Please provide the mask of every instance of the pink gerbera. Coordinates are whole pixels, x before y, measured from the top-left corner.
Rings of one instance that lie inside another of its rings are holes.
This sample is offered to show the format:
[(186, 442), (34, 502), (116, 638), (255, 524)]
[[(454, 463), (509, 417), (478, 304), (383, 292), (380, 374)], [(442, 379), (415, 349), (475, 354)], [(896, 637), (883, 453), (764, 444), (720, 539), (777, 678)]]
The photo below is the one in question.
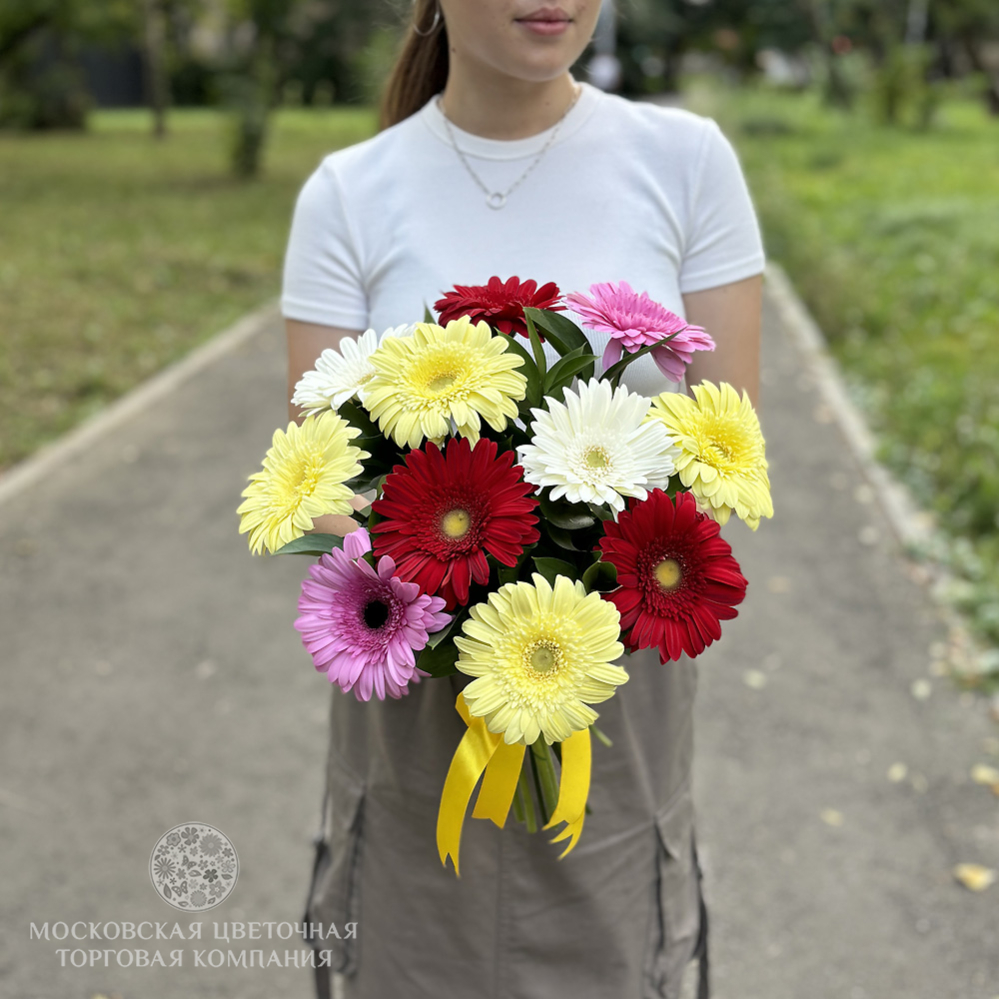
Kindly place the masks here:
[(422, 594), (417, 584), (404, 582), (395, 575), (395, 561), (389, 556), (380, 558), (375, 569), (363, 556), (372, 550), (368, 531), (362, 528), (344, 537), (344, 549), (325, 554), (309, 571), (311, 577), (303, 581), (298, 607), (301, 616), (295, 622), (317, 670), (362, 701), (370, 700), (373, 692), (380, 700), (408, 693), (408, 683), (428, 674), (416, 668), (415, 653), (425, 647), (430, 633), (440, 630), (450, 622), (442, 598)]
[(566, 304), (581, 316), (583, 326), (592, 331), (610, 334), (610, 339), (603, 355), (604, 371), (620, 359), (623, 350), (633, 353), (645, 346), (658, 343), (666, 337), (673, 336), (650, 353), (665, 378), (675, 382), (681, 381), (695, 350), (715, 350), (715, 343), (702, 327), (687, 324), (685, 320), (650, 299), (648, 293), (637, 294), (625, 280), (616, 286), (610, 283), (599, 283), (590, 286), (591, 299), (579, 293), (571, 293), (565, 297)]

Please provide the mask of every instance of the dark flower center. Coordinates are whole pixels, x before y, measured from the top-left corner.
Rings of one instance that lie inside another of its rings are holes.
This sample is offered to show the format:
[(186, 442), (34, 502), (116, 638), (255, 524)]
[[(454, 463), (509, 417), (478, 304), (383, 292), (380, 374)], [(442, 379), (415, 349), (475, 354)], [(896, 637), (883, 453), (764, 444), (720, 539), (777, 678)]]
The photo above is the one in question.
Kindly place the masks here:
[(390, 610), (389, 606), (381, 600), (377, 599), (368, 602), (364, 608), (362, 614), (365, 625), (372, 630), (377, 630), (383, 626), (387, 621), (389, 616)]

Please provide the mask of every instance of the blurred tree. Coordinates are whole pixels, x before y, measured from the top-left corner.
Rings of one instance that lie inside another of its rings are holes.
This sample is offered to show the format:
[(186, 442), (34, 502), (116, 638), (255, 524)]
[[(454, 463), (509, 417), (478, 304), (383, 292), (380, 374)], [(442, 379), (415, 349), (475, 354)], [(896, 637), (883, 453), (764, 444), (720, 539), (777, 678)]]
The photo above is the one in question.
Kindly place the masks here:
[(88, 41), (106, 42), (128, 31), (134, 12), (131, 0), (107, 0), (97, 5), (79, 0), (0, 0), (0, 125), (34, 129), (84, 126), (89, 102), (76, 56), (80, 42)]
[(166, 113), (169, 97), (169, 86), (166, 63), (166, 13), (162, 0), (140, 0), (142, 7), (142, 13), (144, 32), (144, 58), (146, 74), (146, 87), (150, 105), (153, 115), (153, 133), (158, 138), (163, 138), (166, 133)]
[(999, 4), (994, 0), (934, 0), (930, 10), (931, 21), (942, 38), (955, 42), (962, 47), (975, 71), (981, 74), (985, 83), (984, 96), (991, 115), (999, 115), (999, 68), (988, 63), (985, 53), (985, 46), (990, 42), (994, 44), (999, 42)]
[(370, 100), (380, 84), (378, 73), (388, 73), (403, 21), (398, 0), (370, 0), (364, 4), (349, 0), (314, 0), (296, 5), (288, 24), (288, 35), (282, 48), (282, 64), (284, 79), (300, 83), (303, 103), (312, 104), (318, 89), (326, 84), (332, 86), (332, 98), (338, 102), (354, 102)]
[(390, 0), (361, 4), (348, 0), (226, 0), (231, 24), (228, 65), (221, 84), (225, 100), (234, 112), (231, 157), (234, 173), (247, 178), (259, 172), (270, 111), (278, 101), (278, 95), (297, 88), (304, 103), (312, 104), (322, 86), (331, 87), (333, 99), (340, 101), (371, 100), (375, 77), (390, 65), (395, 42), (394, 26), (400, 22), (398, 10)]
[(81, 0), (0, 0), (0, 123), (25, 128), (84, 128), (90, 101), (78, 61), (79, 48), (84, 44), (113, 47), (122, 44), (137, 44), (144, 52), (146, 67), (146, 88), (157, 134), (162, 134), (165, 127), (164, 113), (168, 102), (166, 21), (179, 9), (191, 8), (203, 0), (101, 0), (100, 4)]
[(227, 8), (233, 22), (230, 31), (228, 65), (222, 77), (221, 88), (224, 101), (230, 110), (230, 162), (234, 175), (249, 179), (259, 173), (270, 111), (276, 102), (276, 49), (287, 33), (289, 20), (296, 4), (283, 0), (227, 0)]
[(762, 49), (771, 48), (794, 54), (811, 42), (813, 35), (806, 11), (790, 0), (620, 0), (618, 25), (619, 53), (624, 72), (624, 89), (631, 93), (678, 89), (681, 57), (690, 50), (711, 51), (739, 75), (756, 73), (757, 55)]

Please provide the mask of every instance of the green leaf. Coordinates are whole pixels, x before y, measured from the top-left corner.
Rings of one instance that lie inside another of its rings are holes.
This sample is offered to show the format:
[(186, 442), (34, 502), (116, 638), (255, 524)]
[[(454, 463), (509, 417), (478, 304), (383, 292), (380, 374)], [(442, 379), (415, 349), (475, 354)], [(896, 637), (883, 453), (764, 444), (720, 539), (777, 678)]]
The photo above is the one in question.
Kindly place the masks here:
[(587, 504), (595, 518), (603, 522), (614, 518), (614, 512), (606, 505), (591, 504)]
[(521, 570), (536, 548), (536, 544), (529, 544), (522, 552), (514, 566), (507, 566), (497, 561), (494, 556), (489, 556), (490, 565), (495, 567), (499, 586), (516, 581), (521, 578)]
[(547, 370), (547, 361), (543, 346), (534, 324), (530, 317), (526, 317), (526, 324), (533, 353), (540, 377), (544, 381)]
[(648, 344), (633, 353), (625, 352), (622, 358), (601, 376), (605, 379), (610, 380), (613, 387), (617, 386), (624, 371), (629, 365), (639, 358), (651, 352), (657, 348), (667, 343), (684, 331), (680, 330), (665, 336), (654, 344)]
[(560, 355), (564, 356), (578, 347), (583, 347), (588, 352), (592, 352), (592, 348), (586, 336), (578, 326), (561, 313), (527, 307), (524, 311), (525, 317), (530, 318), (552, 343)]
[(577, 546), (573, 537), (570, 532), (557, 526), (550, 522), (545, 522), (544, 526), (551, 540), (559, 547), (569, 551), (585, 551), (586, 549)]
[(359, 436), (352, 439), (352, 444), (367, 452), (371, 457), (362, 461), (364, 472), (356, 478), (361, 481), (389, 472), (399, 460), (399, 449), (391, 439), (386, 437), (371, 419), (367, 411), (358, 404), (348, 401), (339, 408), (338, 413), (360, 432)]
[(544, 395), (551, 395), (554, 389), (569, 385), (574, 377), (582, 371), (584, 380), (592, 376), (596, 355), (586, 352), (584, 347), (575, 349), (561, 358), (550, 369), (544, 379)]
[(435, 648), (444, 641), (462, 633), (461, 628), (462, 623), (470, 617), (467, 607), (454, 616), (449, 624), (444, 628), (428, 636), (428, 647)]
[(343, 538), (336, 535), (313, 533), (292, 540), (274, 553), (278, 555), (299, 554), (317, 556), (330, 553), (334, 548), (343, 548)]
[(614, 588), (617, 583), (617, 568), (612, 562), (596, 561), (583, 572), (582, 580), (588, 592), (598, 591), (603, 592)]
[(363, 463), (365, 471), (344, 483), (349, 488), (353, 490), (355, 494), (362, 494), (373, 489), (379, 489), (391, 468), (388, 464), (373, 460), (368, 460)]
[(459, 651), (453, 641), (440, 641), (436, 646), (427, 645), (418, 655), (416, 659), (416, 666), (435, 677), (442, 677), (459, 672), (455, 665), (458, 659)]
[(435, 323), (435, 318), (428, 305), (425, 304), (424, 313), (424, 317), (423, 321), (426, 323)]
[(376, 424), (371, 419), (366, 409), (356, 402), (349, 400), (340, 405), (338, 414), (361, 432), (359, 437), (354, 439), (353, 443), (363, 440), (370, 439), (385, 438)]
[(518, 370), (527, 378), (526, 399), (530, 406), (539, 407), (542, 396), (542, 377), (534, 360), (524, 347), (511, 335), (506, 337), (507, 349), (522, 357), (524, 363)]
[(567, 531), (582, 530), (592, 527), (596, 523), (596, 519), (585, 505), (569, 503), (563, 500), (553, 501), (550, 497), (550, 490), (545, 490), (540, 494), (539, 499), (540, 512), (547, 522)]
[(555, 579), (558, 575), (565, 576), (574, 581), (578, 578), (578, 571), (575, 565), (561, 559), (546, 557), (534, 557), (533, 562), (538, 572), (550, 583), (554, 585)]
[(628, 366), (640, 357), (650, 353), (664, 341), (661, 341), (654, 344), (649, 344), (632, 353), (625, 351), (624, 356), (616, 363), (604, 372), (601, 377), (606, 380), (610, 381), (611, 385), (616, 388), (619, 383), (621, 376)]

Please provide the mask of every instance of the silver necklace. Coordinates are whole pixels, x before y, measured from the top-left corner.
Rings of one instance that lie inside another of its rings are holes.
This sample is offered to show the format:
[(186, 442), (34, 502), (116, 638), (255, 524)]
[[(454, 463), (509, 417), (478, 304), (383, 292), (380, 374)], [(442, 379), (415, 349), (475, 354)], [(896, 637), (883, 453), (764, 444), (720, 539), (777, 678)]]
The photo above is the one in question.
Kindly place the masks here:
[(482, 180), (472, 167), (464, 151), (459, 147), (450, 121), (444, 111), (441, 100), (438, 96), (437, 104), (444, 122), (451, 144), (470, 176), (486, 196), (486, 205), (495, 210), (503, 209), (509, 196), (523, 183), (539, 164), (554, 142), (565, 119), (577, 102), (582, 91), (582, 87), (576, 83), (572, 101), (554, 127), (549, 137), (535, 158), (521, 176), (505, 191), (492, 191)]

